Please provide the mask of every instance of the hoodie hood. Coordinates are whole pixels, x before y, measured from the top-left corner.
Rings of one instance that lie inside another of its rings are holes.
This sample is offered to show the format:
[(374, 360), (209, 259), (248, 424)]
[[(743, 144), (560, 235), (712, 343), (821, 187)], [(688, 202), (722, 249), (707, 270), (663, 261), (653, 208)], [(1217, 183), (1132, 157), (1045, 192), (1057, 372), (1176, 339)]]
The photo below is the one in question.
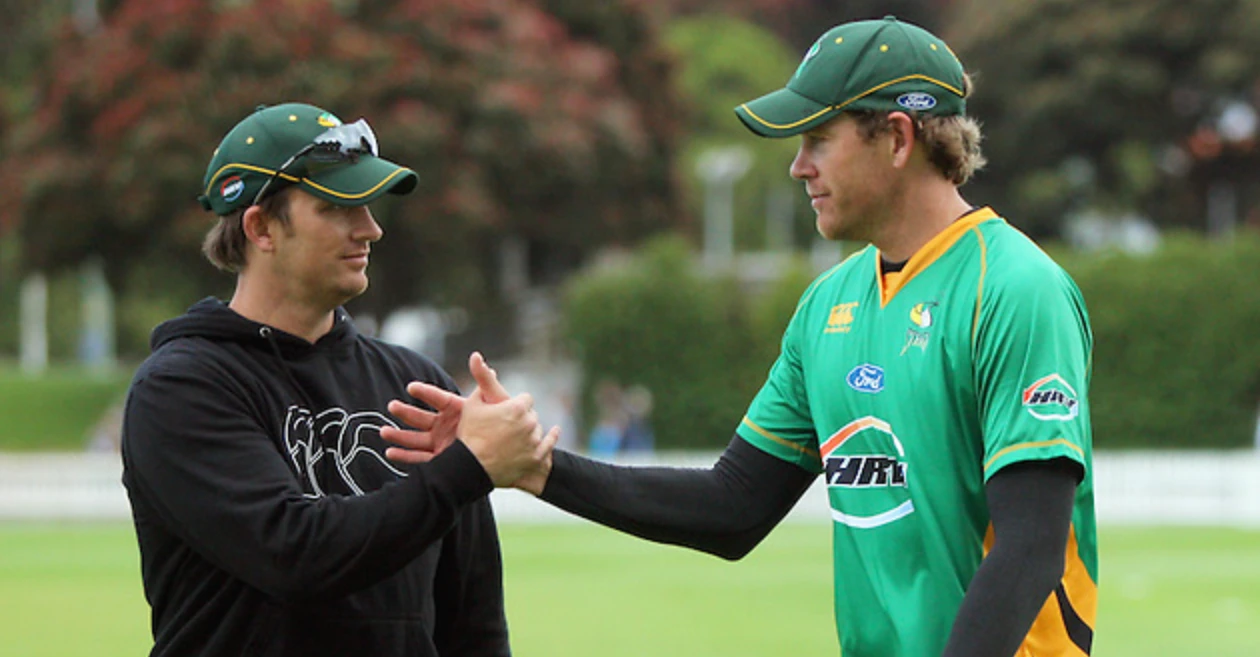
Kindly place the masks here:
[(261, 348), (272, 349), (268, 344), (269, 339), (285, 358), (298, 358), (317, 350), (347, 348), (353, 344), (358, 334), (347, 312), (339, 306), (335, 311), (333, 328), (313, 345), (304, 339), (244, 317), (233, 310), (223, 301), (209, 296), (190, 307), (184, 315), (164, 322), (155, 328), (150, 337), (150, 347), (154, 352), (167, 343), (183, 338), (196, 337), (221, 342), (255, 343)]

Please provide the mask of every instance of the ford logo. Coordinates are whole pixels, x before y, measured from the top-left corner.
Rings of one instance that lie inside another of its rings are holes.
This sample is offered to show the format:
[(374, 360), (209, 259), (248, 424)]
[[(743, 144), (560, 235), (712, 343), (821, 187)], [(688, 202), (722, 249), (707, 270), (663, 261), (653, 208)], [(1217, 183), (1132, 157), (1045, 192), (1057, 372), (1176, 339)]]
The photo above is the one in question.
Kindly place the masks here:
[(900, 95), (896, 100), (897, 104), (907, 109), (912, 110), (919, 111), (931, 109), (937, 104), (937, 100), (930, 94), (922, 92), (910, 92)]
[(884, 387), (884, 371), (881, 367), (870, 364), (863, 364), (856, 367), (849, 372), (846, 378), (848, 385), (856, 391), (874, 394), (880, 392)]

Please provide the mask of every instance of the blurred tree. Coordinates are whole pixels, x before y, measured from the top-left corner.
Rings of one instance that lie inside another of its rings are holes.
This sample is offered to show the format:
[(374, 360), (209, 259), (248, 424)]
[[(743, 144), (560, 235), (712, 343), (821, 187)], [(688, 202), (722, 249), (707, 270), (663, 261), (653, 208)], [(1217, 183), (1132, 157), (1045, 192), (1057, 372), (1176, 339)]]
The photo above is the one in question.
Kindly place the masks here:
[[(735, 187), (736, 246), (746, 249), (766, 247), (767, 220), (790, 222), (787, 232), (799, 243), (813, 233), (812, 211), (802, 203), (792, 203), (804, 195), (786, 173), (797, 144), (795, 140), (758, 139), (742, 125), (732, 110), (738, 105), (784, 85), (800, 58), (773, 33), (747, 20), (719, 14), (702, 14), (672, 20), (665, 31), (665, 40), (679, 63), (675, 81), (679, 96), (686, 102), (685, 135), (678, 162), (692, 216), (702, 213), (703, 184), (697, 173), (697, 162), (707, 150), (735, 146), (749, 150), (754, 164)], [(788, 198), (782, 209), (773, 208), (776, 196)], [(783, 217), (767, 218), (767, 213), (781, 212)], [(748, 52), (759, 53), (751, 59)]]
[(1035, 235), (1055, 233), (1061, 216), (1088, 208), (1114, 214), (1135, 210), (1165, 224), (1188, 224), (1203, 230), (1210, 197), (1220, 213), (1243, 215), (1260, 201), (1260, 149), (1256, 148), (1256, 108), (1260, 103), (1260, 2), (1253, 0), (963, 0), (952, 15), (944, 32), (969, 71), (978, 73), (978, 88), (968, 110), (984, 121), (990, 165), (978, 178), (970, 195), (976, 201), (994, 204)]
[[(14, 124), (0, 178), (18, 184), (17, 201), (0, 205), (0, 222), (20, 226), (25, 268), (48, 270), (71, 266), (92, 253), (104, 256), (112, 283), (133, 290), (227, 290), (229, 283), (194, 256), (210, 219), (194, 201), (212, 148), (229, 128), (257, 104), (299, 100), (324, 106), (348, 120), (367, 115), (381, 138), (384, 155), (417, 169), (421, 182), (416, 193), (374, 207), (389, 234), (374, 257), (374, 284), (360, 307), (376, 313), (417, 300), (477, 306), (498, 297), (496, 251), (505, 237), (545, 247), (543, 253), (576, 261), (602, 244), (630, 242), (682, 221), (670, 163), (679, 128), (677, 102), (668, 83), (670, 68), (649, 15), (634, 2), (599, 3), (597, 9), (558, 0), (255, 0), (123, 0), (103, 5), (100, 28), (84, 36), (65, 24), (57, 34), (56, 48), (37, 77), (39, 91), (33, 115)], [(536, 273), (546, 274), (549, 257), (535, 259)]]
[(946, 10), (960, 0), (847, 0), (840, 2), (833, 0), (661, 0), (674, 15), (690, 15), (704, 13), (725, 13), (749, 19), (777, 34), (802, 55), (823, 32), (835, 25), (852, 20), (877, 19), (889, 14), (935, 31), (940, 27)]

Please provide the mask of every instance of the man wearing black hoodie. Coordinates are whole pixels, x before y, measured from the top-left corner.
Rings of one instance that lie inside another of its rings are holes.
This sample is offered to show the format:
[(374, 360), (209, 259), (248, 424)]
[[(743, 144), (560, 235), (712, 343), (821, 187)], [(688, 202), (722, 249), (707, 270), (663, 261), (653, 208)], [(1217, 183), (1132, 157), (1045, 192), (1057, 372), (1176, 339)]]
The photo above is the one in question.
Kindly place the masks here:
[[(220, 217), (202, 249), (215, 265), (238, 276), (231, 302), (208, 298), (153, 331), (152, 354), (135, 374), (127, 400), (123, 431), (124, 476), (139, 542), (145, 594), (152, 608), (153, 656), (329, 655), (508, 656), (499, 546), (487, 493), (537, 466), (555, 443), (556, 431), (542, 435), (528, 395), (521, 395), (502, 406), (480, 405), (477, 391), (458, 424), (458, 443), (427, 463), (398, 467), (385, 459), (381, 429), (397, 426), (385, 409), (415, 379), (455, 392), (455, 383), (440, 367), (419, 354), (359, 334), (341, 305), (366, 290), (369, 247), (383, 235), (366, 204), (387, 192), (405, 194), (416, 186), (416, 173), (379, 157), (375, 136), (363, 120), (348, 125), (315, 106), (290, 104), (258, 109), (227, 134), (209, 164), (200, 201)], [(471, 361), (485, 388), (492, 372), (476, 354)]]

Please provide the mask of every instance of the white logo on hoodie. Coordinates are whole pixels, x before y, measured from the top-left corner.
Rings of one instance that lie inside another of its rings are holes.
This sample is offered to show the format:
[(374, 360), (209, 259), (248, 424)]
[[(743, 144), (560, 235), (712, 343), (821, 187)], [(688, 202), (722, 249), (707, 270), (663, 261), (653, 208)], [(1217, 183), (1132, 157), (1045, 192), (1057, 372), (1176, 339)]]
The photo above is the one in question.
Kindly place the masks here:
[[(379, 437), (381, 426), (398, 426), (386, 416), (376, 411), (350, 412), (340, 408), (330, 408), (313, 417), (308, 409), (291, 405), (286, 415), (284, 433), (285, 446), (297, 474), (303, 480), (306, 498), (324, 497), (329, 478), (335, 476), (356, 496), (379, 487), (381, 480), (407, 476), (405, 472), (394, 467), (384, 456), (385, 445)], [(329, 465), (320, 466), (323, 459), (330, 459)]]

